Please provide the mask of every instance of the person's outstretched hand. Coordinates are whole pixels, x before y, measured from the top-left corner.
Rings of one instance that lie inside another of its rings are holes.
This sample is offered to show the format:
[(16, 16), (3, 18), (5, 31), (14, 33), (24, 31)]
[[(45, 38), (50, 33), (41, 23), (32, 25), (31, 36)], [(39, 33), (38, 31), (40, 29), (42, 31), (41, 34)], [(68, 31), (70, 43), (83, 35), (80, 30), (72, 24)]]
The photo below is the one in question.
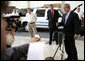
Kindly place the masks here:
[(30, 43), (37, 42), (41, 41), (40, 40), (40, 38), (35, 37), (31, 39)]

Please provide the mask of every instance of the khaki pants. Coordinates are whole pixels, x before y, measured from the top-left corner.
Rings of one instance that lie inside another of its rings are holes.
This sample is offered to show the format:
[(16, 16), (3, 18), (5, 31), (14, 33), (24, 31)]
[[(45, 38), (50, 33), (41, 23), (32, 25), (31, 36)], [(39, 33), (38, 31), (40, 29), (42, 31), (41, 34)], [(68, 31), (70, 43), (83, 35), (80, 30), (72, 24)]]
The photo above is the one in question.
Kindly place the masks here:
[(36, 27), (36, 24), (34, 23), (30, 24), (29, 22), (28, 26), (29, 24), (29, 32), (31, 36), (32, 39), (34, 35), (34, 34), (38, 34)]

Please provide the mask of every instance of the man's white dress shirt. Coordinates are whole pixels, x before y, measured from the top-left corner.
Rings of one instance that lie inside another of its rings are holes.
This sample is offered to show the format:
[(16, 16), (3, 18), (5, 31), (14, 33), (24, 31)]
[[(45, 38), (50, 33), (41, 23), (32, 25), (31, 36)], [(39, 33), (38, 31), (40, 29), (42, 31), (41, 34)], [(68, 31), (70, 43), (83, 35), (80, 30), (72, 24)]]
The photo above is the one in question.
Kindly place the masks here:
[(26, 19), (28, 22), (29, 23), (36, 22), (37, 18), (37, 15), (32, 12), (30, 13), (32, 14), (27, 13), (26, 15)]
[(83, 14), (84, 16), (83, 12), (76, 12), (78, 15), (80, 20), (82, 20)]

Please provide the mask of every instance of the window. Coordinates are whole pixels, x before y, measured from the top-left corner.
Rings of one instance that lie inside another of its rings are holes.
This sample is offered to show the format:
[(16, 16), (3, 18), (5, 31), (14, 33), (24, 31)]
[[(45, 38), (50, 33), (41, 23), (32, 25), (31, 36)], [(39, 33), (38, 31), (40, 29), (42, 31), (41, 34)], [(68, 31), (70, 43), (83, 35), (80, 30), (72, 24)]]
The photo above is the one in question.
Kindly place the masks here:
[[(25, 16), (27, 12), (27, 9), (19, 9), (18, 12), (20, 16)], [(33, 13), (33, 8), (32, 11)]]
[(36, 11), (37, 17), (44, 17), (45, 15), (45, 10), (38, 10)]

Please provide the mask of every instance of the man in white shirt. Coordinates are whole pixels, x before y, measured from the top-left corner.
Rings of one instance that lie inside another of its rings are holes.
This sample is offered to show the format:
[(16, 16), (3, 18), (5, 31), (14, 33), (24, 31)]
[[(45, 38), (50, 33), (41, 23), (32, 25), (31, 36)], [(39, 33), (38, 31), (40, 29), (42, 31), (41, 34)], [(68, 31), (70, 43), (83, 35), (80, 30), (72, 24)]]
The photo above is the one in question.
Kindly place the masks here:
[(80, 11), (80, 6), (79, 8), (78, 6), (76, 14), (77, 12), (78, 15), (80, 20), (82, 20), (84, 14), (82, 14), (84, 13)]
[(37, 15), (32, 12), (30, 8), (28, 8), (27, 11), (28, 13), (26, 15), (26, 20), (28, 21), (29, 29), (29, 31), (32, 39), (34, 36), (34, 34), (38, 34), (36, 27), (36, 24), (35, 23), (37, 19)]
[(78, 15), (79, 19), (80, 31), (80, 35), (82, 36), (84, 32), (83, 27), (84, 29), (83, 25), (84, 27), (84, 19), (83, 21), (84, 17), (84, 13), (80, 11), (80, 7), (77, 7), (77, 11), (76, 12)]
[(80, 7), (77, 7), (77, 11), (76, 12), (78, 15), (80, 22), (80, 26), (82, 25), (83, 17), (84, 19), (83, 14), (84, 16), (83, 12), (80, 11)]

